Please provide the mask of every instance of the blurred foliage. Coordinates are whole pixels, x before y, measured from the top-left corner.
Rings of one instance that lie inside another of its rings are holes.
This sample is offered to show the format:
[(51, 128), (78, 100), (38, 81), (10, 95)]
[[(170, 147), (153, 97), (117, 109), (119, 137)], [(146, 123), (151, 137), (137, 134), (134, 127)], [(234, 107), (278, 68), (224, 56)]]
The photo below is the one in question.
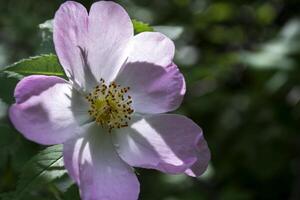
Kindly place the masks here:
[[(119, 0), (133, 18), (150, 24), (156, 31), (160, 31), (175, 40), (177, 51), (175, 59), (185, 76), (187, 83), (187, 93), (183, 104), (177, 112), (189, 116), (202, 127), (212, 152), (212, 160), (206, 173), (201, 177), (196, 179), (181, 175), (167, 175), (155, 171), (138, 169), (138, 176), (141, 182), (141, 200), (202, 200), (219, 199), (223, 200), (278, 199), (300, 200), (300, 74), (300, 5), (298, 0), (271, 0), (267, 1), (251, 0), (131, 0)], [(39, 54), (54, 53), (49, 22), (43, 23), (52, 18), (56, 10), (63, 1), (9, 0), (0, 5), (0, 66), (5, 66), (20, 59)], [(13, 130), (5, 114), (9, 106), (13, 101), (13, 90), (15, 85), (22, 76), (11, 72), (0, 72), (0, 192), (8, 192), (16, 189), (18, 179), (24, 164), (45, 147), (26, 141), (20, 134)], [(67, 176), (63, 176), (32, 193), (30, 199), (78, 199), (78, 191)], [(94, 1), (79, 1), (88, 8)]]

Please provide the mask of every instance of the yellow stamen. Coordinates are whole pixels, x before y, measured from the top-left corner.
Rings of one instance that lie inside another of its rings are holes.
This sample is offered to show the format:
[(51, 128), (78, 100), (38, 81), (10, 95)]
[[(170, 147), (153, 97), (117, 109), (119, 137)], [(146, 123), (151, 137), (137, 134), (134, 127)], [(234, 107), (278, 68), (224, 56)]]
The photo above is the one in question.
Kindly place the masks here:
[(99, 85), (95, 87), (93, 91), (86, 96), (87, 101), (90, 103), (90, 108), (88, 112), (91, 117), (93, 117), (97, 124), (102, 126), (103, 128), (107, 128), (110, 133), (113, 128), (122, 128), (128, 126), (128, 121), (132, 118), (130, 117), (133, 113), (135, 111), (131, 108), (132, 100), (131, 96), (125, 94), (131, 89), (128, 87), (123, 88), (114, 82), (111, 83), (107, 86), (102, 78)]

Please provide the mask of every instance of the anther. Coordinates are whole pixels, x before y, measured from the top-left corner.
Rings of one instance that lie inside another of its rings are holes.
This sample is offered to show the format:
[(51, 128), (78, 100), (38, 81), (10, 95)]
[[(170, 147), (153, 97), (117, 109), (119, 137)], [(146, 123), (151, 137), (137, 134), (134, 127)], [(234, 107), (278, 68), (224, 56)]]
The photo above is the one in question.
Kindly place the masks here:
[(98, 85), (85, 97), (90, 104), (90, 108), (88, 111), (89, 115), (93, 118), (97, 124), (105, 128), (110, 132), (115, 128), (120, 128), (128, 126), (128, 120), (131, 120), (131, 116), (134, 111), (130, 105), (132, 102), (132, 96), (125, 96), (125, 92), (126, 94), (131, 87), (122, 87), (114, 82), (112, 82), (106, 86), (105, 81), (102, 77), (100, 80), (100, 84)]

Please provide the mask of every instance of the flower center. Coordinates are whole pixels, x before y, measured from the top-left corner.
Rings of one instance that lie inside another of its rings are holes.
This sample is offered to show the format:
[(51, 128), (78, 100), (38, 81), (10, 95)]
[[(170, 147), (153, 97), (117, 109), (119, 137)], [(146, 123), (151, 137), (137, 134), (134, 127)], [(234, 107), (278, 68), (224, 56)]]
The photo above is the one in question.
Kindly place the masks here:
[(127, 95), (126, 94), (130, 88), (128, 87), (122, 87), (114, 82), (111, 83), (107, 86), (102, 78), (100, 84), (95, 87), (92, 92), (87, 95), (86, 98), (90, 104), (90, 107), (88, 112), (91, 117), (95, 120), (97, 124), (102, 126), (103, 128), (107, 128), (110, 133), (113, 128), (120, 128), (128, 126), (128, 122), (131, 118), (131, 116), (134, 111), (131, 107), (132, 100), (131, 96)]

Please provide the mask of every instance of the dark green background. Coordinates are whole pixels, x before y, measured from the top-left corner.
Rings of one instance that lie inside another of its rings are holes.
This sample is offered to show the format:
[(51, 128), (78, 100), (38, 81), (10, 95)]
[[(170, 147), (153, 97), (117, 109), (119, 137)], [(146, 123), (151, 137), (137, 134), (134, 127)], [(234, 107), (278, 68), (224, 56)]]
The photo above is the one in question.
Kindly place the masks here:
[[(141, 187), (140, 200), (201, 200), (216, 199), (220, 200), (277, 199), (300, 200), (300, 38), (300, 2), (296, 0), (275, 0), (271, 1), (249, 0), (229, 0), (225, 1), (193, 0), (145, 0), (125, 1), (118, 1), (124, 6), (132, 18), (144, 21), (154, 26), (167, 26), (163, 28), (174, 34), (177, 50), (176, 61), (187, 80), (187, 93), (183, 104), (177, 112), (187, 115), (202, 127), (212, 153), (212, 158), (208, 171), (197, 180), (183, 175), (173, 176), (149, 170), (138, 170)], [(40, 45), (42, 38), (38, 25), (53, 17), (56, 10), (63, 1), (53, 0), (0, 0), (0, 67), (24, 58), (46, 52), (45, 47)], [(21, 167), (43, 147), (37, 145), (25, 140), (17, 133), (13, 133), (2, 125), (0, 135), (0, 193), (14, 190)], [(49, 184), (41, 189), (32, 192), (32, 199), (66, 199), (56, 184)], [(15, 81), (0, 76), (1, 84), (6, 84), (5, 88), (0, 85), (0, 96), (7, 102), (11, 101)], [(89, 8), (93, 1), (79, 1)]]

